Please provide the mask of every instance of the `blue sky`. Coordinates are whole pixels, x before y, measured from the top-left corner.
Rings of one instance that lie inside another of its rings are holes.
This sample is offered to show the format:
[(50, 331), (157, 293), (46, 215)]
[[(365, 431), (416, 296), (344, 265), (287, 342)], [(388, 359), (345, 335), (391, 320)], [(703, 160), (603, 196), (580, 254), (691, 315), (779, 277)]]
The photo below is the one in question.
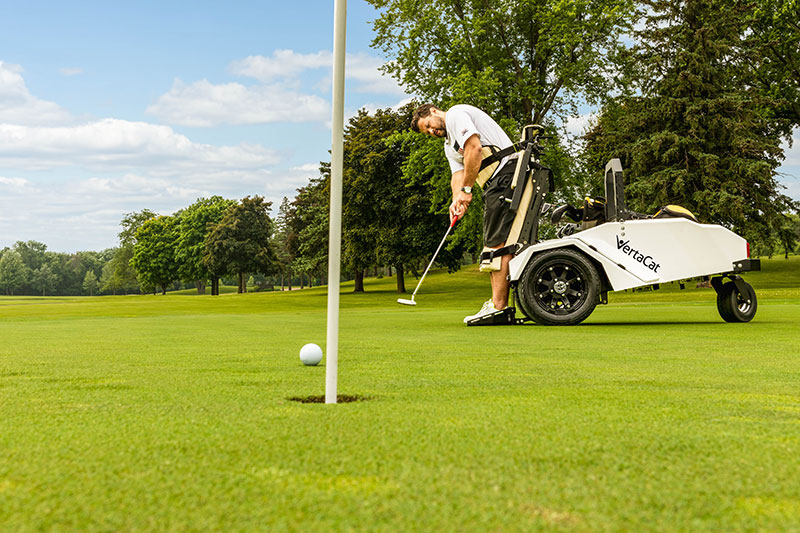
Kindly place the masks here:
[[(333, 19), (333, 1), (269, 2), (145, 1), (125, 3), (92, 1), (66, 2), (5, 2), (0, 33), (0, 248), (29, 238), (45, 243), (53, 251), (99, 250), (116, 244), (122, 214), (148, 208), (167, 215), (201, 197), (216, 194), (231, 198), (260, 194), (277, 204), (317, 174), (318, 162), (330, 158), (330, 77)], [(360, 108), (394, 107), (409, 97), (393, 80), (380, 75), (378, 68), (385, 59), (370, 46), (375, 11), (362, 0), (348, 0), (346, 116)], [(796, 176), (783, 178), (795, 200), (800, 198), (800, 143), (794, 145), (782, 170)], [(574, 128), (585, 122), (576, 118)]]

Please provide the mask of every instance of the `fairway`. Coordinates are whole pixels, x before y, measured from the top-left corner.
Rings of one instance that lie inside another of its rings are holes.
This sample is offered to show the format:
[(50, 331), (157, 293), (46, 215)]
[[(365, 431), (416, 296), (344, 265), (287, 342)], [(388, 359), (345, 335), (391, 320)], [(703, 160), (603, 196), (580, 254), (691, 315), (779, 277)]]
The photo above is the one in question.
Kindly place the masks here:
[(426, 279), (413, 308), (397, 305), (393, 278), (366, 280), (367, 294), (352, 294), (352, 284), (342, 285), (338, 393), (359, 396), (361, 401), (336, 405), (304, 404), (289, 398), (324, 395), (325, 367), (304, 367), (297, 355), (304, 343), (325, 344), (326, 288), (276, 293), (61, 298), (0, 297), (0, 530), (162, 530), (603, 531), (800, 530), (800, 258), (763, 260), (764, 271), (743, 276), (756, 288), (760, 308), (750, 324), (727, 324), (717, 315), (714, 290), (664, 286), (660, 291), (613, 294), (579, 327), (465, 327), (461, 321), (485, 300), (489, 281), (470, 266), (455, 274), (435, 270)]

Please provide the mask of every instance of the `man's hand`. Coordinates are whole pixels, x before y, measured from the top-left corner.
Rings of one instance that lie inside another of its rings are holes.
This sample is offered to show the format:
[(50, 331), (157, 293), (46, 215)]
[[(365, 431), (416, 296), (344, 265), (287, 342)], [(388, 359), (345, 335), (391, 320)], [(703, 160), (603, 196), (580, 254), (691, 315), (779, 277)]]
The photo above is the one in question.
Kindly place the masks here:
[(469, 206), (472, 200), (472, 194), (469, 194), (463, 191), (458, 191), (455, 195), (450, 207), (450, 221), (453, 222), (454, 218), (462, 218)]

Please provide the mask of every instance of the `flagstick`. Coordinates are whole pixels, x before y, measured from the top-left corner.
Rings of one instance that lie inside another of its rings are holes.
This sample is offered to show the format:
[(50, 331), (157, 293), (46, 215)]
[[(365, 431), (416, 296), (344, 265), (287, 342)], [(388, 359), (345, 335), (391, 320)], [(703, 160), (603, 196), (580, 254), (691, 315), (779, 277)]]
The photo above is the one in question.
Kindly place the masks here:
[(346, 16), (346, 0), (335, 0), (334, 37), (333, 94), (332, 127), (332, 147), (331, 170), (328, 284), (326, 383), (325, 404), (337, 403), (339, 298), (340, 284), (342, 188), (343, 158), (344, 94)]

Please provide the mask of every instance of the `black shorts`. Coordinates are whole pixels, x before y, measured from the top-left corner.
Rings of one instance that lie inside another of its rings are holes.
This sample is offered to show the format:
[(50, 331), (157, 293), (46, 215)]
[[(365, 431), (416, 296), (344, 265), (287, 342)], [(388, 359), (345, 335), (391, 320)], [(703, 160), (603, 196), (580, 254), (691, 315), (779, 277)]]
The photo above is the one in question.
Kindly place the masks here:
[(508, 236), (516, 214), (510, 208), (510, 204), (500, 197), (511, 199), (512, 195), (511, 186), (516, 168), (515, 160), (509, 160), (500, 170), (497, 174), (488, 181), (483, 192), (484, 206), (483, 239), (485, 247), (497, 247), (503, 244)]

